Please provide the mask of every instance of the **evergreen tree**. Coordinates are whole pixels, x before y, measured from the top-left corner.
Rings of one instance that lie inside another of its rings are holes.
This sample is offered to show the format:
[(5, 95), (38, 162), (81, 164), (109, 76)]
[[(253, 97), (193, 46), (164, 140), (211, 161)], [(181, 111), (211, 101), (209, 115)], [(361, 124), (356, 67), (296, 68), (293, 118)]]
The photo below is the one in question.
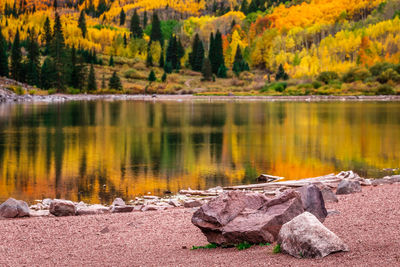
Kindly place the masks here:
[(189, 62), (192, 68), (192, 70), (197, 71), (201, 71), (204, 59), (204, 49), (202, 41), (200, 39), (198, 34), (196, 34), (194, 39), (192, 47), (192, 51), (189, 55)]
[(248, 4), (247, 0), (243, 0), (242, 4), (241, 5), (240, 11), (245, 14), (247, 14), (248, 10)]
[(227, 69), (225, 65), (224, 64), (220, 65), (220, 66), (217, 73), (217, 77), (222, 78), (227, 78)]
[(147, 11), (144, 11), (143, 20), (143, 28), (145, 29), (147, 27), (148, 19), (147, 15)]
[(40, 75), (40, 82), (41, 86), (40, 87), (47, 90), (53, 87), (54, 86), (54, 82), (55, 76), (53, 63), (50, 57), (46, 57), (41, 68)]
[(40, 56), (39, 45), (37, 42), (37, 36), (35, 32), (34, 28), (32, 28), (28, 36), (27, 49), (27, 55), (28, 61), (26, 65), (26, 82), (31, 85), (40, 86), (40, 74), (39, 76), (40, 68)]
[(45, 49), (44, 54), (47, 55), (50, 51), (51, 43), (53, 38), (52, 29), (51, 31), (50, 21), (48, 17), (47, 16), (44, 25), (43, 32), (44, 30), (44, 37)]
[(120, 26), (121, 26), (125, 25), (126, 15), (124, 10), (122, 7), (120, 14)]
[(89, 0), (89, 5), (86, 10), (86, 13), (91, 16), (94, 17), (96, 14), (95, 5), (94, 7), (93, 0)]
[(167, 73), (165, 72), (164, 72), (161, 79), (163, 81), (161, 82), (166, 82), (167, 77)]
[(212, 66), (210, 61), (207, 57), (204, 61), (202, 70), (203, 80), (207, 81), (211, 81), (213, 76), (212, 70)]
[(0, 29), (0, 76), (8, 77), (9, 75), (8, 57), (7, 50), (7, 43), (2, 33), (1, 26)]
[(235, 57), (232, 70), (238, 77), (240, 73), (244, 71), (248, 71), (249, 70), (249, 66), (248, 64), (243, 58), (240, 47), (238, 44)]
[(225, 67), (224, 62), (223, 50), (222, 41), (222, 36), (218, 29), (215, 38), (211, 34), (210, 41), (210, 45), (209, 58), (211, 62), (212, 68), (212, 70), (214, 74), (218, 74), (218, 71), (222, 65)]
[(131, 19), (130, 31), (131, 31), (133, 37), (136, 38), (142, 38), (143, 36), (143, 31), (140, 25), (140, 21), (139, 14), (138, 16), (136, 9)]
[(278, 80), (288, 80), (289, 78), (288, 74), (286, 73), (282, 64), (280, 64), (278, 68), (278, 73), (277, 71), (275, 79)]
[(159, 65), (160, 68), (164, 68), (165, 62), (164, 53), (164, 49), (162, 48), (160, 56)]
[(87, 90), (88, 91), (96, 91), (97, 89), (97, 87), (95, 73), (93, 65), (91, 65), (88, 77)]
[(152, 42), (159, 41), (162, 47), (163, 45), (163, 39), (162, 34), (161, 25), (160, 21), (156, 12), (154, 12), (153, 15), (152, 24), (152, 28), (150, 36), (150, 42)]
[(22, 55), (21, 51), (20, 42), (20, 36), (18, 28), (17, 30), (12, 47), (11, 54), (11, 69), (10, 67), (11, 73), (11, 78), (18, 81), (23, 81), (22, 77), (23, 77)]
[(81, 30), (83, 38), (87, 37), (86, 36), (87, 31), (85, 15), (84, 11), (82, 10), (80, 14), (80, 16), (78, 22), (78, 26)]
[(148, 44), (147, 53), (146, 62), (146, 66), (148, 67), (152, 67), (153, 65), (153, 58), (151, 53), (150, 44)]
[(63, 90), (65, 82), (64, 75), (66, 71), (65, 66), (66, 61), (65, 48), (65, 43), (63, 33), (63, 29), (62, 29), (60, 17), (57, 12), (55, 15), (55, 21), (53, 29), (53, 38), (51, 46), (51, 56), (53, 60), (54, 65), (55, 77), (55, 85), (58, 90)]
[(58, 3), (57, 0), (54, 0), (53, 3), (53, 7), (56, 11), (58, 7)]
[(97, 8), (97, 12), (96, 13), (97, 17), (99, 17), (105, 12), (108, 10), (108, 7), (105, 0), (99, 0)]
[(148, 79), (150, 83), (155, 82), (157, 78), (156, 77), (155, 73), (152, 69), (148, 77)]
[(79, 89), (83, 89), (85, 81), (85, 68), (83, 62), (83, 60), (81, 56), (77, 55), (75, 47), (72, 47), (71, 52), (71, 73), (69, 83), (69, 85), (75, 88)]
[(109, 81), (109, 88), (112, 89), (117, 90), (121, 90), (123, 89), (120, 79), (116, 73), (116, 71), (114, 71), (112, 76)]
[(114, 66), (114, 61), (113, 56), (112, 54), (109, 60), (109, 66)]
[(124, 45), (125, 49), (127, 45), (127, 39), (126, 34), (125, 32), (123, 37)]

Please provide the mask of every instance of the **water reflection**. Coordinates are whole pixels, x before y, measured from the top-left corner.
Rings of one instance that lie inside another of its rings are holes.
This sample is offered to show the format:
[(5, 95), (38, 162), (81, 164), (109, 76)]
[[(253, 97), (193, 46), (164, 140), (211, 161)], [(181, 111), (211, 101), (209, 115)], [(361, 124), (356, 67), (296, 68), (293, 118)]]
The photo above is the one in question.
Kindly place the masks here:
[(166, 191), (175, 192), (182, 188), (207, 188), (219, 185), (253, 183), (256, 176), (262, 172), (294, 179), (321, 175), (342, 170), (352, 169), (366, 176), (381, 175), (380, 170), (384, 168), (395, 168), (400, 166), (400, 117), (399, 113), (400, 103), (304, 103), (188, 102), (184, 103), (110, 102), (101, 101), (97, 102), (74, 102), (59, 104), (13, 104), (0, 106), (0, 201), (10, 196), (30, 201), (40, 198), (49, 197), (108, 203), (117, 195), (129, 199), (140, 194), (162, 194)]

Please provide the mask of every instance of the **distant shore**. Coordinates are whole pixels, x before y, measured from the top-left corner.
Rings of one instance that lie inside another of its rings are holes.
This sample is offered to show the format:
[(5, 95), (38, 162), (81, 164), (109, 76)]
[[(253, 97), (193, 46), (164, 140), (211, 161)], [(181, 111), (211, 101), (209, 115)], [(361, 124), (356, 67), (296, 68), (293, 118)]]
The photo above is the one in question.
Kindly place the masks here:
[(136, 95), (102, 95), (80, 94), (76, 95), (58, 94), (44, 96), (30, 95), (20, 95), (2, 94), (0, 97), (0, 102), (6, 103), (19, 102), (45, 102), (50, 103), (54, 102), (77, 101), (94, 101), (98, 100), (111, 101), (122, 101), (126, 100), (131, 101), (207, 101), (254, 101), (277, 102), (324, 102), (349, 101), (353, 102), (372, 101), (380, 101), (385, 102), (396, 101), (400, 101), (400, 96), (396, 95), (368, 96), (323, 96), (319, 95), (297, 96), (248, 96), (228, 95), (224, 96), (212, 95)]

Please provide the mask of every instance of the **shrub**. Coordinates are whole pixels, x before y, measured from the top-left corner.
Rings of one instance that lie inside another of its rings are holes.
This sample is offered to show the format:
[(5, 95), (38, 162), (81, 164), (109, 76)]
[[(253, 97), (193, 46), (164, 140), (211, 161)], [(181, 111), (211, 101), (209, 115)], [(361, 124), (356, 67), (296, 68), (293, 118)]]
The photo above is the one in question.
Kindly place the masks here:
[(68, 89), (67, 87), (66, 93), (68, 94), (75, 95), (81, 93), (79, 89), (74, 89), (76, 88), (69, 87)]
[(342, 81), (346, 83), (351, 83), (357, 81), (364, 81), (368, 78), (371, 77), (371, 73), (368, 69), (362, 68), (352, 68), (342, 76)]
[(218, 245), (213, 243), (210, 243), (204, 246), (192, 246), (191, 250), (204, 249), (214, 249), (218, 247)]
[(326, 72), (321, 72), (317, 78), (317, 80), (322, 82), (326, 84), (327, 84), (332, 81), (338, 79), (339, 77), (337, 73), (332, 71), (324, 71)]
[(314, 89), (319, 89), (322, 85), (322, 83), (318, 81), (314, 81), (313, 80), (312, 85)]
[(313, 88), (313, 84), (307, 83), (302, 84), (298, 85), (298, 88), (301, 89), (312, 89)]
[(383, 72), (377, 77), (377, 81), (381, 83), (382, 84), (389, 82), (387, 81), (399, 82), (400, 80), (400, 74), (395, 71), (391, 67)]
[(249, 248), (253, 245), (245, 241), (244, 242), (237, 244), (236, 247), (238, 250), (244, 250)]
[(48, 95), (52, 95), (57, 93), (57, 90), (55, 89), (49, 89), (48, 91)]
[(393, 64), (386, 62), (381, 62), (376, 64), (370, 68), (370, 71), (373, 76), (378, 76), (385, 71), (390, 68), (394, 68), (395, 66)]
[(24, 95), (25, 93), (25, 89), (20, 86), (10, 86), (8, 89), (14, 92), (15, 94), (20, 95)]
[(268, 85), (264, 86), (264, 88), (260, 91), (263, 92), (269, 91), (284, 92), (287, 87), (287, 83), (285, 82), (275, 82), (277, 83), (272, 83)]
[(384, 85), (379, 86), (376, 92), (376, 95), (394, 95), (395, 93), (392, 86), (386, 84)]
[(273, 248), (273, 252), (274, 254), (281, 253), (281, 248), (280, 244), (278, 244)]
[(240, 80), (251, 81), (254, 79), (254, 74), (252, 74), (252, 73), (248, 71), (244, 71), (240, 73), (239, 78)]

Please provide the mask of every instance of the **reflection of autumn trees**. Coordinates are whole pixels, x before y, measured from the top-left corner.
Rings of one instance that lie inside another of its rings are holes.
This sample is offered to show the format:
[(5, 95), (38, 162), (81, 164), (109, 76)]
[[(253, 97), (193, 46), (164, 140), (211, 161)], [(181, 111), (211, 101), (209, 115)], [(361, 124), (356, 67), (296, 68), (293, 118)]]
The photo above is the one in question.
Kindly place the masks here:
[(213, 186), (253, 182), (257, 174), (268, 173), (293, 179), (321, 175), (340, 170), (353, 169), (364, 174), (374, 174), (376, 169), (399, 166), (399, 148), (400, 120), (397, 114), (398, 104), (394, 103), (216, 103), (179, 103), (109, 102), (90, 102), (47, 105), (23, 105), (3, 106), (0, 112), (1, 131), (0, 160), (0, 198), (11, 196), (31, 200), (44, 197), (59, 197), (96, 202), (109, 202), (116, 194), (130, 198), (137, 194), (153, 193), (162, 194), (164, 190), (176, 191), (182, 188), (204, 188)]

